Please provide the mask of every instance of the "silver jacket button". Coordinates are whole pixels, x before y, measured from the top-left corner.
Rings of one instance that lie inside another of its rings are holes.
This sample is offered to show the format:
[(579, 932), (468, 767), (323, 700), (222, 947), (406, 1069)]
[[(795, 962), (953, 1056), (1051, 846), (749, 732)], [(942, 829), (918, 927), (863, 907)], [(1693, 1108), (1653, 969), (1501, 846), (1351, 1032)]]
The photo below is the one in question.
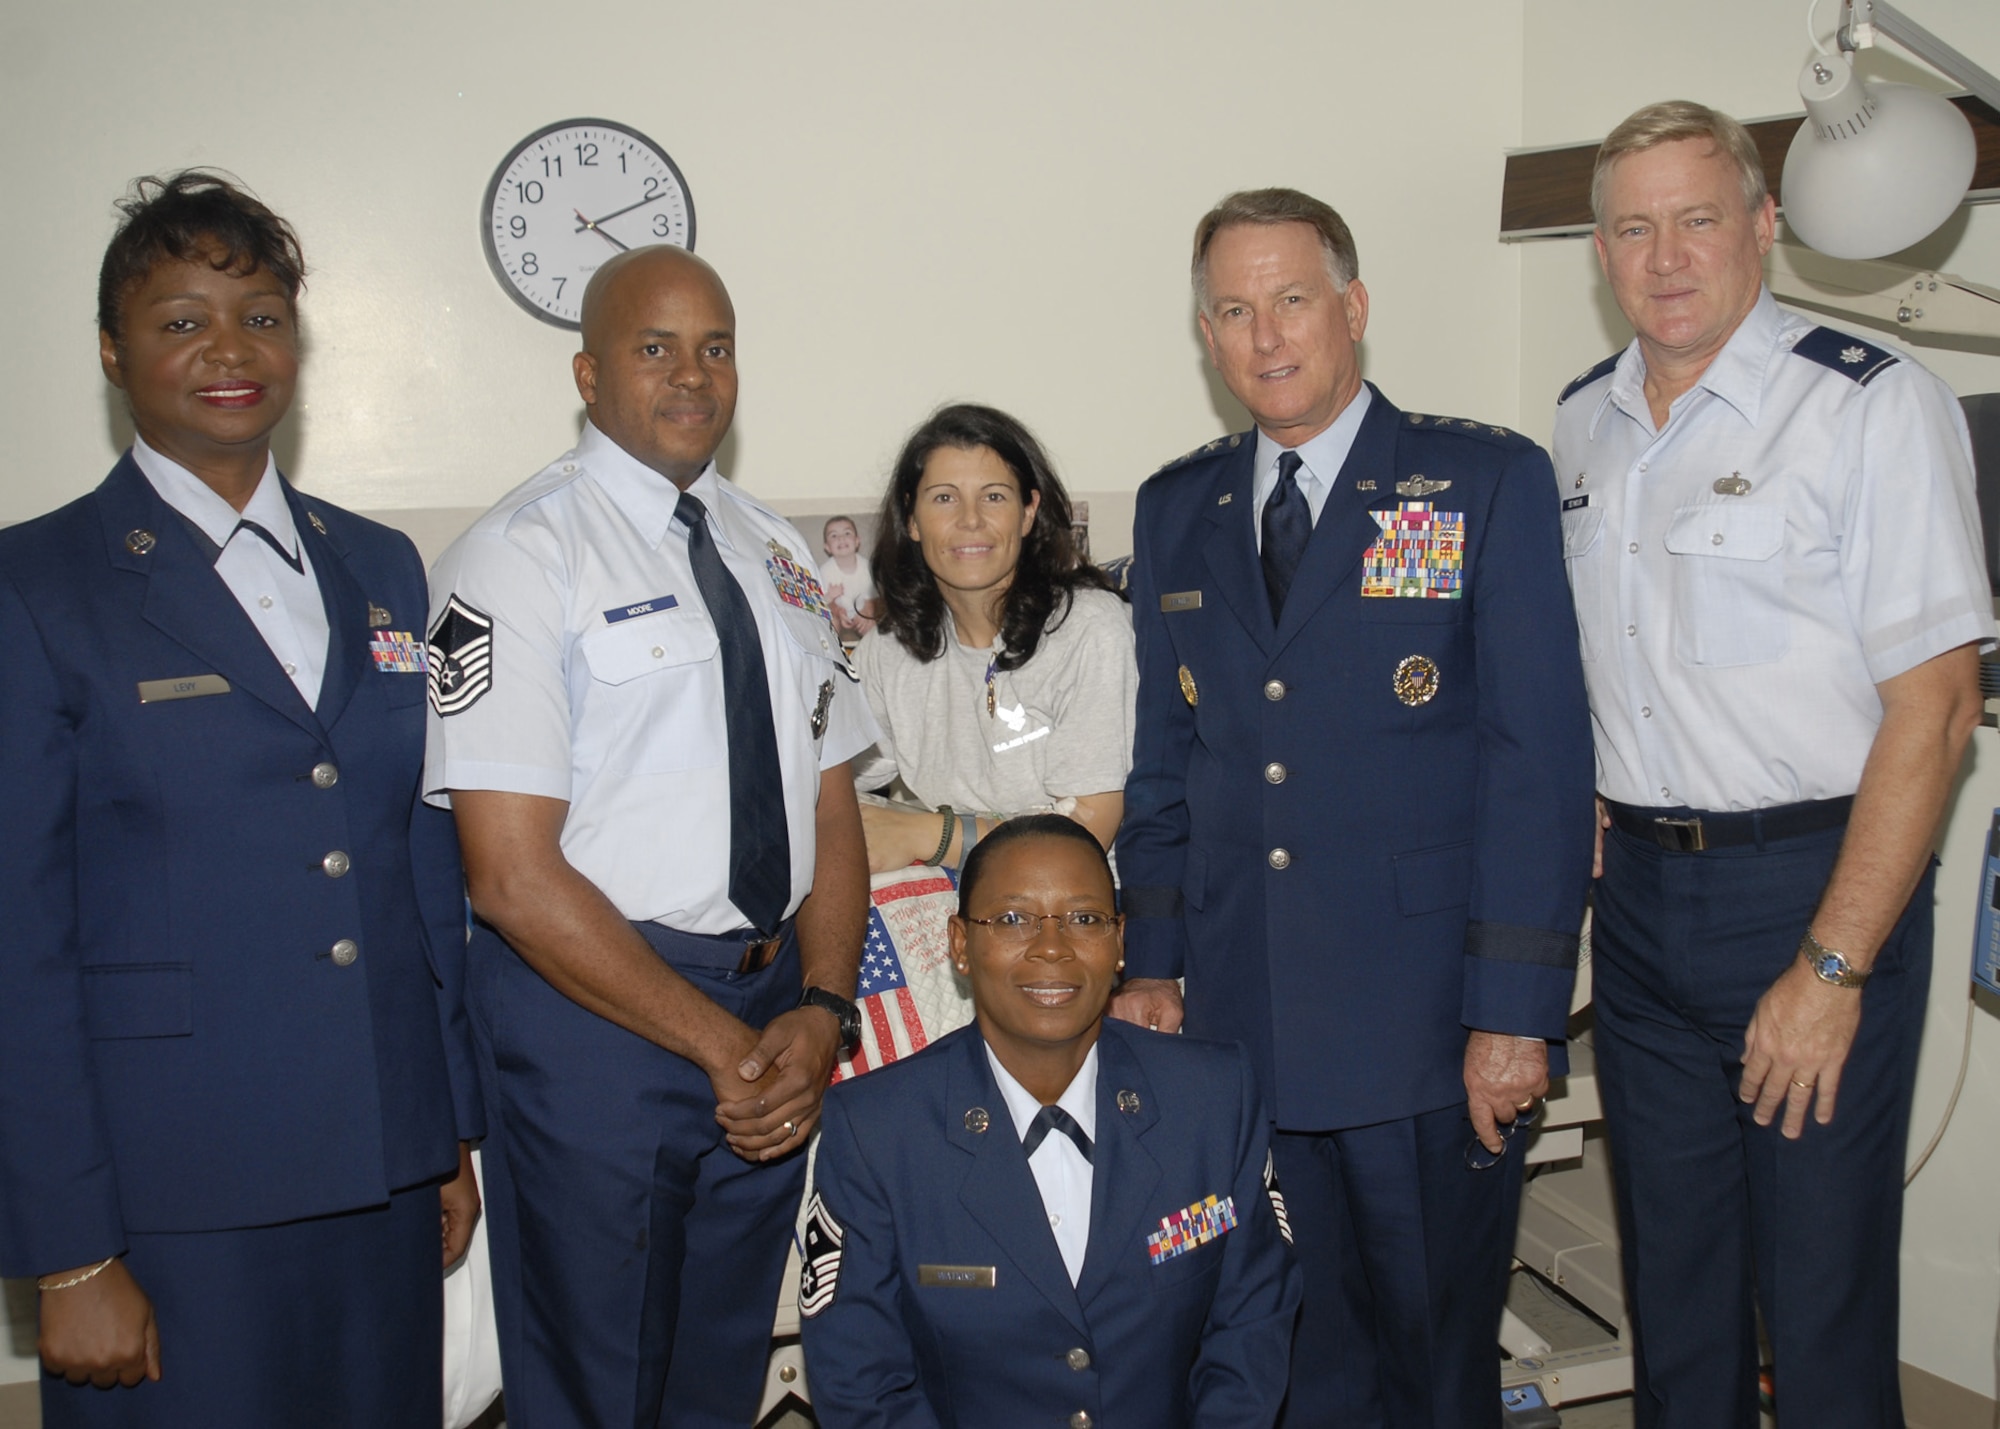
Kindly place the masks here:
[(1292, 860), (1291, 854), (1285, 848), (1273, 848), (1267, 856), (1267, 861), (1270, 867), (1276, 870), (1282, 870), (1288, 868)]
[(1288, 772), (1284, 764), (1273, 761), (1264, 767), (1263, 776), (1267, 783), (1275, 785), (1285, 782)]
[(1068, 1421), (1070, 1429), (1091, 1429), (1094, 1421), (1091, 1415), (1086, 1411), (1079, 1410), (1071, 1414)]
[(328, 877), (336, 879), (345, 876), (350, 870), (352, 864), (349, 856), (345, 851), (335, 850), (325, 855), (321, 862), (321, 867)]
[(323, 790), (331, 788), (338, 782), (339, 772), (336, 765), (330, 762), (320, 762), (312, 768), (310, 777), (315, 787)]
[(1079, 1372), (1089, 1368), (1092, 1359), (1089, 1354), (1083, 1347), (1075, 1347), (1068, 1351), (1065, 1357), (1068, 1367)]
[(1288, 691), (1284, 681), (1277, 679), (1271, 679), (1264, 684), (1263, 691), (1266, 699), (1274, 702), (1283, 699)]
[(336, 966), (345, 967), (352, 965), (358, 957), (358, 945), (353, 939), (340, 939), (331, 947), (330, 956)]

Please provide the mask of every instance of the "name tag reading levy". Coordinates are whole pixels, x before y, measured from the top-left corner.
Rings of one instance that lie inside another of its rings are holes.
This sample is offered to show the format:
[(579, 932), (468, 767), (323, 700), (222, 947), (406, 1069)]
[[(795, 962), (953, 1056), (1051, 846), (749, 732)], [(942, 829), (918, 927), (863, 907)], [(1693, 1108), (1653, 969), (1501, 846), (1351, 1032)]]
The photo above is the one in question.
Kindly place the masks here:
[(995, 1287), (995, 1266), (920, 1264), (918, 1270), (918, 1282), (920, 1286), (933, 1286), (951, 1288), (978, 1288), (991, 1289)]
[(231, 687), (225, 678), (215, 674), (203, 674), (190, 676), (137, 682), (138, 700), (143, 704), (230, 693)]

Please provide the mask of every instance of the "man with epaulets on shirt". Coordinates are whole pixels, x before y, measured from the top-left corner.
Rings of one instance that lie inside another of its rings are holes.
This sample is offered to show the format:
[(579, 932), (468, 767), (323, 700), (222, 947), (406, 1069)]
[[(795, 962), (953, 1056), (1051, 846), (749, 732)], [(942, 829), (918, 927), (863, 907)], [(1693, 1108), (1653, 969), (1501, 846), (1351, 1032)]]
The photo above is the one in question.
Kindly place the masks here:
[(866, 859), (848, 761), (878, 735), (838, 641), (804, 541), (790, 524), (720, 477), (712, 459), (730, 426), (737, 390), (734, 308), (714, 271), (683, 250), (656, 246), (616, 256), (595, 273), (585, 296), (575, 378), (590, 418), (576, 447), (503, 499), (445, 554), (435, 570), (427, 795), (456, 811), (474, 914), (469, 993), (493, 1125), (484, 1153), (507, 1422), (519, 1429), (630, 1424), (741, 1429), (755, 1414), (810, 1133), (839, 1047), (859, 1038), (853, 992), (867, 909)]
[(1759, 1310), (1773, 1350), (1781, 1421), (1823, 1429), (1900, 1424), (1897, 1288), (1904, 1151), (1930, 969), (1934, 835), (1979, 708), (1975, 661), (1994, 633), (1964, 419), (1946, 385), (1905, 356), (1778, 308), (1761, 281), (1776, 218), (1753, 141), (1733, 118), (1675, 101), (1640, 109), (1604, 141), (1593, 178), (1596, 251), (1636, 341), (1571, 384), (1559, 401), (1553, 451), (1598, 754), (1601, 852), (1593, 934), (1597, 1056), (1617, 1187), (1627, 1296), (1637, 1343), (1636, 1423), (1643, 1429), (1756, 1429)]

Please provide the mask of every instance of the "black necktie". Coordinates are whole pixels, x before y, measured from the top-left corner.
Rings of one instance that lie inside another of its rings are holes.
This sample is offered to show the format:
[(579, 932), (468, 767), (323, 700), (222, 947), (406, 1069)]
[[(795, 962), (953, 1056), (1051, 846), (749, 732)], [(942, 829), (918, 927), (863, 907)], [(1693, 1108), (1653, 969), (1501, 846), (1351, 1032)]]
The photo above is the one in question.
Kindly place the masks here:
[(689, 556), (696, 584), (719, 637), (726, 713), (730, 794), (729, 899), (756, 929), (769, 936), (776, 933), (790, 899), (791, 879), (789, 835), (773, 715), (764, 659), (752, 611), (741, 587), (723, 564), (705, 524), (705, 507), (697, 497), (683, 491), (675, 515), (688, 529)]
[(1048, 1105), (1041, 1108), (1022, 1141), (1026, 1156), (1032, 1156), (1052, 1129), (1066, 1136), (1072, 1141), (1087, 1163), (1092, 1162), (1092, 1143), (1088, 1135), (1074, 1118), (1060, 1106)]
[(246, 530), (261, 539), (287, 563), (296, 573), (303, 574), (303, 563), (301, 555), (286, 550), (272, 532), (260, 524), (246, 518), (240, 520), (232, 535)]
[(1303, 461), (1295, 451), (1285, 451), (1278, 459), (1278, 480), (1265, 505), (1262, 515), (1262, 563), (1265, 583), (1274, 621), (1278, 620), (1295, 573), (1310, 539), (1312, 524), (1310, 508), (1294, 477)]

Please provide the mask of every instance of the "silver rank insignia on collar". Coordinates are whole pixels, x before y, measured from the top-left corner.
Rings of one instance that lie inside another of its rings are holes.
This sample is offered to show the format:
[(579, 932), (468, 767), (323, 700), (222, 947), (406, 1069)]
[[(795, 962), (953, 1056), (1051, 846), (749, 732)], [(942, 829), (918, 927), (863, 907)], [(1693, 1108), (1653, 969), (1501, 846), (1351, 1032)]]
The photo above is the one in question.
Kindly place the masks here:
[(1357, 480), (1355, 483), (1355, 488), (1357, 492), (1371, 492), (1377, 490), (1377, 481), (1372, 480)]
[(323, 536), (328, 534), (326, 528), (317, 512), (308, 509), (308, 520), (317, 533)]
[(834, 684), (829, 678), (821, 683), (814, 709), (810, 718), (810, 727), (812, 736), (816, 741), (823, 736), (827, 728), (829, 712), (834, 693)]
[(368, 605), (367, 622), (370, 627), (379, 628), (387, 627), (392, 624), (393, 618), (388, 610), (371, 602)]
[(1399, 495), (1410, 497), (1419, 498), (1449, 489), (1453, 483), (1449, 480), (1434, 480), (1419, 473), (1405, 480), (1401, 480), (1396, 483), (1396, 490)]

